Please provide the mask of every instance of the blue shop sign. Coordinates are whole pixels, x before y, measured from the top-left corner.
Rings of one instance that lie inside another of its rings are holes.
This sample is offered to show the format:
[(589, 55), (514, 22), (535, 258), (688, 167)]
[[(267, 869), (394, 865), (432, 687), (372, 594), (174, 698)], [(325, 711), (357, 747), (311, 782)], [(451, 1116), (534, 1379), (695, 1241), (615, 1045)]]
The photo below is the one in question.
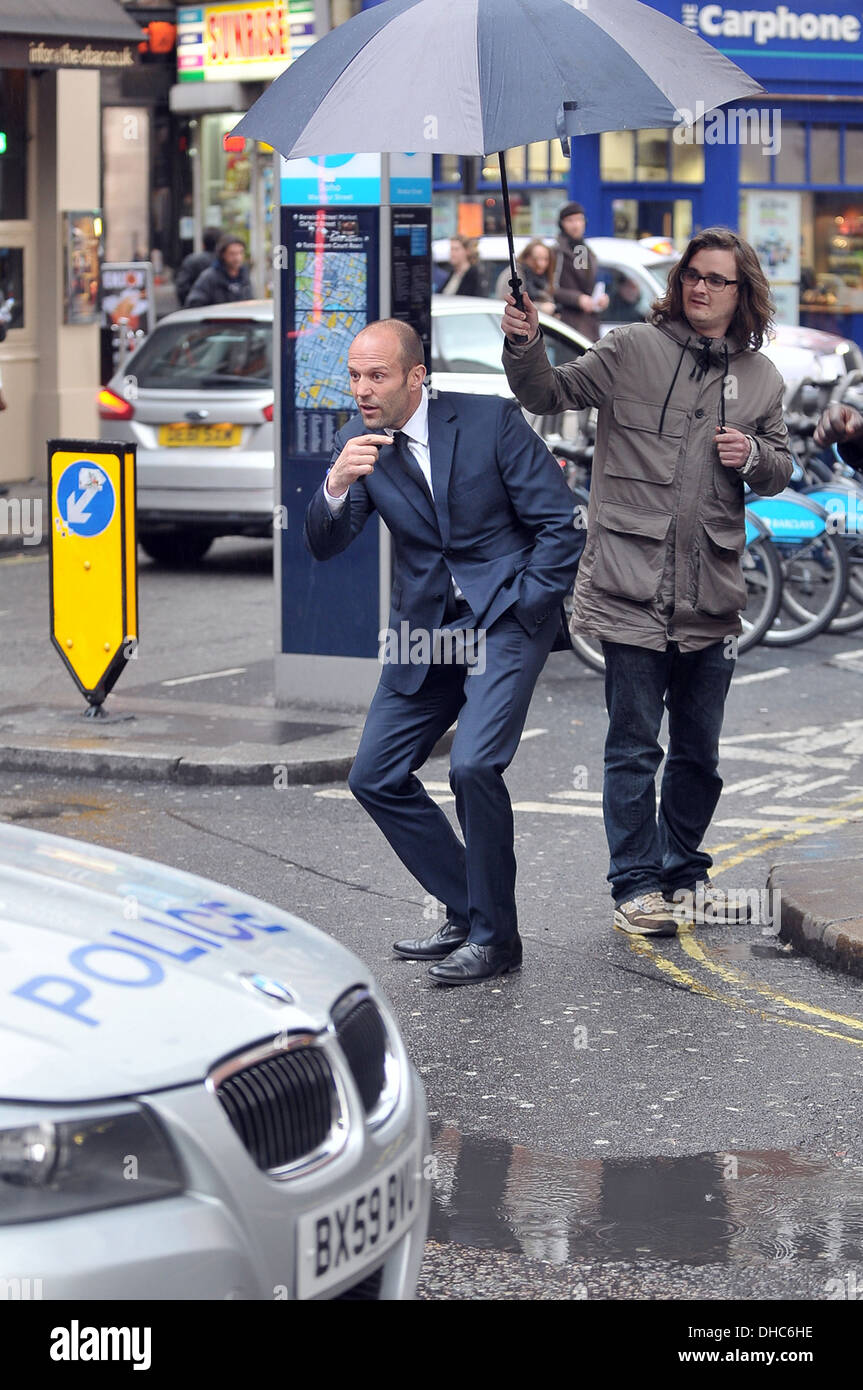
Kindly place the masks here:
[(839, 84), (856, 84), (863, 80), (863, 20), (860, 13), (843, 7), (841, 0), (827, 12), (817, 11), (804, 3), (767, 5), (756, 8), (744, 4), (696, 3), (691, 0), (661, 0), (652, 7), (685, 25), (737, 64), (757, 80), (770, 79), (823, 82), (835, 87)]

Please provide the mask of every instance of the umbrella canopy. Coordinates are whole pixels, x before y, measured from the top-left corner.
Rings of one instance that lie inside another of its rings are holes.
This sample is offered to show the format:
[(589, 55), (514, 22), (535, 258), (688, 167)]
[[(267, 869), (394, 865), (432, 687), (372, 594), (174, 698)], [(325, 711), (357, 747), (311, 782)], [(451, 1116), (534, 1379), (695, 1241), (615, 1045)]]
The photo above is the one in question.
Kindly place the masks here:
[(670, 126), (722, 104), (757, 94), (764, 89), (698, 36), (638, 0), (388, 0), (344, 23), (313, 45), (273, 83), (235, 127), (235, 134), (266, 141), (288, 158), (349, 152), (419, 152), (486, 155), (518, 145), (609, 130)]

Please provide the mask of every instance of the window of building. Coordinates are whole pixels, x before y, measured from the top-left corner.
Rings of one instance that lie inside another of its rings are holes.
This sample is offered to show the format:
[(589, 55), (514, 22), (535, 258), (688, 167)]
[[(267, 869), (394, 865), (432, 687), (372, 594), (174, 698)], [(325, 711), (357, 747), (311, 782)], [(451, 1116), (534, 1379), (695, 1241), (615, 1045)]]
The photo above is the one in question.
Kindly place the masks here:
[(25, 220), (27, 215), (27, 72), (20, 70), (0, 70), (0, 221)]
[(845, 182), (850, 186), (863, 186), (863, 128), (846, 127), (844, 134)]
[(783, 120), (781, 124), (781, 140), (775, 157), (775, 181), (779, 183), (800, 184), (807, 182), (806, 163), (806, 126), (802, 123)]
[(813, 125), (810, 130), (810, 169), (809, 182), (817, 184), (837, 184), (840, 180), (840, 134), (838, 126)]
[(604, 132), (600, 136), (600, 176), (604, 182), (664, 182), (702, 183), (704, 179), (704, 154), (702, 140), (703, 122), (697, 122), (691, 140), (675, 139), (673, 130), (664, 128), (639, 131)]
[(670, 131), (663, 129), (654, 130), (649, 129), (635, 131), (635, 176), (637, 181), (642, 182), (656, 181), (665, 182), (668, 178)]
[(202, 116), (200, 123), (200, 151), (202, 214), (202, 225), (217, 227), (225, 234), (241, 237), (248, 250), (251, 213), (251, 164), (250, 141), (242, 152), (229, 152), (224, 149), (224, 136), (230, 133), (239, 118), (237, 114), (220, 114)]
[(635, 176), (635, 152), (633, 132), (629, 131), (603, 132), (600, 136), (600, 176), (603, 181), (614, 182), (631, 182)]
[(673, 137), (670, 145), (671, 155), (671, 178), (674, 183), (703, 183), (705, 171), (703, 137), (703, 121), (698, 121), (693, 129), (692, 143), (675, 141)]

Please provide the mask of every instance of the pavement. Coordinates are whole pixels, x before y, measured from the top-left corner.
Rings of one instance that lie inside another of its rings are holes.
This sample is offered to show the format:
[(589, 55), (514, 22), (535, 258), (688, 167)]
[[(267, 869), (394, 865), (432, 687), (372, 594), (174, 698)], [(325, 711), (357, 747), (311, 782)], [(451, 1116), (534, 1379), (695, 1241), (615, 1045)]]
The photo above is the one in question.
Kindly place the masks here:
[(781, 895), (781, 938), (821, 963), (863, 978), (863, 899), (861, 895), (860, 868), (863, 851), (863, 826), (854, 823), (828, 830), (807, 842), (806, 856), (772, 865), (767, 888)]

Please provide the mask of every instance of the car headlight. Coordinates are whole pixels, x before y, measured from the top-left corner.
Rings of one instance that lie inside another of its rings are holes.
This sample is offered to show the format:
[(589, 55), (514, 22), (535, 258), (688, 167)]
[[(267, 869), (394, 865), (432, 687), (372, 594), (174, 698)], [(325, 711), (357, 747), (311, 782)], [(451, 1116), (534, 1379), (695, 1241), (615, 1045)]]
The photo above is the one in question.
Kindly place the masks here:
[(58, 1120), (35, 1119), (32, 1123), (18, 1126), (0, 1125), (0, 1225), (34, 1221), (156, 1199), (184, 1191), (182, 1173), (168, 1139), (152, 1115), (140, 1105), (119, 1111)]

